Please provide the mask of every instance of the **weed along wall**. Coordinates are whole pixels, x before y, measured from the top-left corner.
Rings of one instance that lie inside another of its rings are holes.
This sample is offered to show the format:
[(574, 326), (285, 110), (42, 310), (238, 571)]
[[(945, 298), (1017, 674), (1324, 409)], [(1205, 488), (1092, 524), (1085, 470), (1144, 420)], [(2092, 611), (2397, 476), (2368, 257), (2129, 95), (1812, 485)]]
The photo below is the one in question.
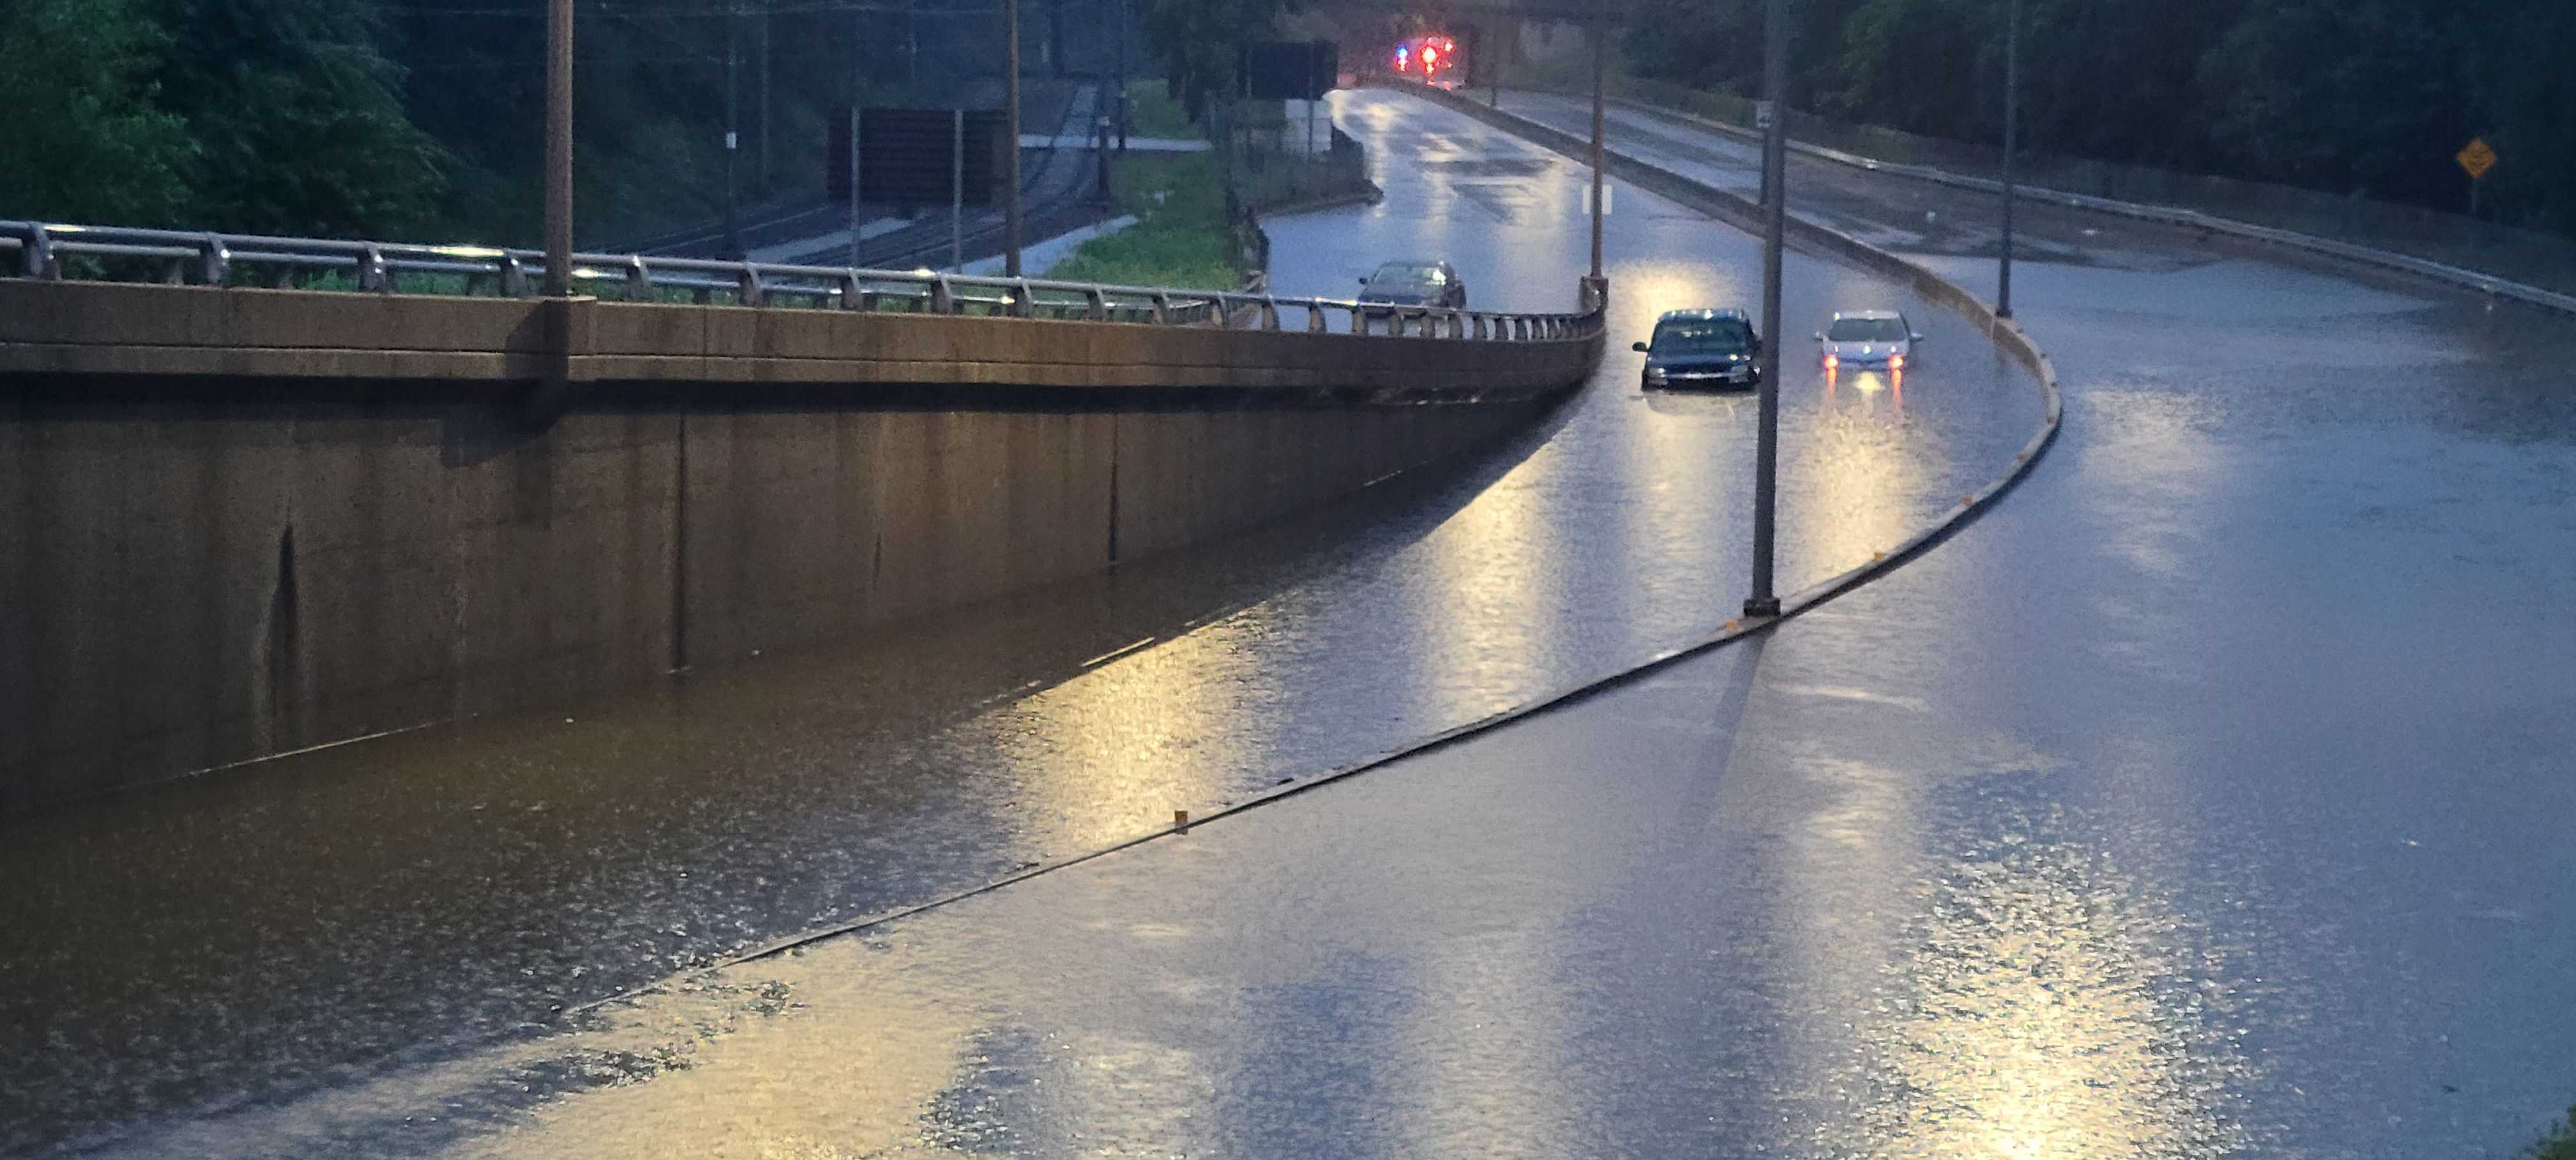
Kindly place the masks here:
[[(38, 287), (145, 296), (106, 305), (180, 341), (142, 342), (89, 314), (8, 313), (23, 284), (1, 284), (0, 404), (0, 629), (0, 810), (18, 810), (389, 729), (564, 700), (972, 602), (1233, 532), (1464, 452), (1527, 424), (1586, 376), (1599, 351), (1596, 337), (1510, 344), (1041, 321), (799, 312), (816, 333), (755, 334), (728, 354), (720, 332), (774, 313), (733, 307), (621, 307), (598, 320), (601, 365), (625, 371), (574, 388), (560, 413), (530, 418), (514, 345), (536, 329), (502, 311), (419, 335), (420, 349), (354, 353), (289, 343), (299, 309), (386, 309), (386, 298), (145, 286)], [(191, 293), (277, 314), (229, 328), (187, 328)], [(1437, 342), (1444, 372), (1406, 374), (1412, 344)], [(433, 374), (403, 376), (401, 359), (419, 352)], [(262, 333), (269, 344), (225, 346), (221, 336)]]

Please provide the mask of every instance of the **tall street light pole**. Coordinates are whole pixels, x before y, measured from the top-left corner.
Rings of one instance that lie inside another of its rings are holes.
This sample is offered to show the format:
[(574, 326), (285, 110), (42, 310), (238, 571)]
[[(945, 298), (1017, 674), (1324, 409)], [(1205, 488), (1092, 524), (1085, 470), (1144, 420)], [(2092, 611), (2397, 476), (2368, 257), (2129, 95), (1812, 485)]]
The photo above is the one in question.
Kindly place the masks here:
[(2002, 213), (1997, 316), (2012, 318), (2011, 283), (2014, 242), (2014, 215), (2016, 198), (2015, 165), (2017, 146), (2017, 127), (2020, 0), (2007, 0), (2008, 13), (2004, 137), (2002, 171)]
[(544, 291), (547, 297), (568, 297), (572, 291), (572, 146), (573, 0), (549, 0), (547, 33), (548, 37), (544, 241), (546, 257)]
[(1592, 25), (1593, 77), (1590, 161), (1592, 170), (1590, 278), (1597, 287), (1604, 276), (1603, 232), (1604, 158), (1604, 81), (1606, 66), (1606, 22), (1596, 17)]
[(1006, 275), (1015, 278), (1022, 276), (1020, 193), (1020, 144), (1021, 122), (1019, 0), (1005, 0), (1007, 53), (1006, 58), (1006, 152), (1007, 156), (1005, 234)]
[(1789, 31), (1785, 0), (1768, 0), (1766, 7), (1764, 97), (1759, 118), (1763, 123), (1763, 183), (1768, 195), (1763, 207), (1765, 219), (1762, 320), (1763, 342), (1758, 355), (1759, 394), (1751, 593), (1743, 607), (1746, 616), (1773, 617), (1782, 609), (1774, 590), (1774, 555), (1780, 365), (1782, 342), (1782, 281), (1785, 226), (1786, 82)]
[(738, 187), (740, 15), (739, 6), (727, 10), (726, 102), (724, 147), (725, 165), (725, 258), (739, 260), (744, 256), (738, 210)]

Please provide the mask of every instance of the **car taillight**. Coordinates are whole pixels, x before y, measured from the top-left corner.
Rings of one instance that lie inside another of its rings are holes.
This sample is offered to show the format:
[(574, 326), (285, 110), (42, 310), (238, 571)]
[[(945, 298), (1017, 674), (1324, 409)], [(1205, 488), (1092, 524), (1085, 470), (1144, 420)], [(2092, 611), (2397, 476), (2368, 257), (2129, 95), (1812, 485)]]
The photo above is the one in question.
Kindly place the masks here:
[(1836, 368), (1839, 362), (1838, 357), (1832, 354), (1827, 354), (1824, 359), (1824, 365), (1829, 369)]
[(1903, 367), (1905, 363), (1905, 359), (1903, 355), (1890, 355), (1890, 362), (1891, 368), (1899, 368)]

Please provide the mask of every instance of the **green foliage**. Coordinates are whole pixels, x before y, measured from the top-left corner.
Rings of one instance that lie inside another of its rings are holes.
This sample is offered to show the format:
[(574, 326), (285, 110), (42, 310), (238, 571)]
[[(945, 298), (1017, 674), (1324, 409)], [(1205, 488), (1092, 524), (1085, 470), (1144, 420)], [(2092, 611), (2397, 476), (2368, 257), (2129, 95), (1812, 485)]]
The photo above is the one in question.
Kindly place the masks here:
[(2570, 1107), (2566, 1122), (2555, 1126), (2539, 1141), (2524, 1152), (2525, 1160), (2576, 1160), (2576, 1107)]
[(1231, 290), (1239, 284), (1240, 273), (1234, 265), (1231, 227), (1226, 208), (1221, 155), (1210, 152), (1161, 156), (1133, 154), (1113, 162), (1111, 185), (1121, 211), (1139, 217), (1136, 226), (1086, 242), (1048, 273), (1048, 278), (1121, 284)]
[(1272, 38), (1283, 16), (1300, 10), (1304, 0), (1141, 0), (1140, 27), (1165, 66), (1167, 92), (1195, 119), (1203, 114), (1209, 97), (1231, 98), (1237, 90), (1237, 57), (1240, 44)]
[(448, 160), (446, 151), (410, 122), (402, 104), (402, 72), (380, 52), (378, 15), (371, 0), (156, 0), (174, 47), (157, 71), (163, 104), (186, 118), (200, 149), (193, 182), (195, 209), (212, 226), (231, 230), (341, 236), (418, 237), (435, 234)]
[(127, 0), (21, 0), (0, 10), (0, 109), (9, 110), (9, 127), (0, 134), (0, 217), (79, 221), (168, 223), (188, 201), (184, 174), (196, 155), (183, 120), (155, 105), (151, 72), (167, 44), (166, 36)]
[[(2464, 210), (2468, 183), (2450, 157), (2473, 136), (2485, 135), (2505, 158), (2486, 188), (2491, 216), (2576, 233), (2576, 6), (2563, 0), (2503, 0), (2466, 6), (2452, 0), (2021, 0), (2023, 141), (2034, 151), (2195, 170)], [(2007, 0), (1804, 0), (1793, 9), (1791, 103), (1826, 115), (1950, 139), (1991, 143), (2000, 140)], [(1645, 0), (1620, 47), (1639, 77), (1745, 96), (1759, 93), (1762, 0)]]
[(1130, 80), (1128, 87), (1131, 136), (1164, 138), (1196, 138), (1204, 136), (1187, 112), (1167, 91), (1165, 83), (1159, 79)]

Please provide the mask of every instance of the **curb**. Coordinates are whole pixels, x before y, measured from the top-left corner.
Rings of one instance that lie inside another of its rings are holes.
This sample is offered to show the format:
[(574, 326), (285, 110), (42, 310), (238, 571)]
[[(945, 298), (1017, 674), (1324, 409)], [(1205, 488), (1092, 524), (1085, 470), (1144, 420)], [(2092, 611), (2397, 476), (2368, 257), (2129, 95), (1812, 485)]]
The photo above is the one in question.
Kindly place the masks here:
[[(1106, 847), (1023, 869), (986, 883), (927, 900), (820, 927), (745, 948), (647, 987), (563, 1008), (564, 1019), (663, 988), (670, 979), (695, 978), (842, 935), (924, 913), (1171, 836), (1458, 742), (1520, 719), (1601, 692), (1747, 636), (1765, 632), (1900, 565), (1948, 537), (2018, 484), (2053, 442), (2062, 424), (2062, 402), (2055, 370), (2044, 353), (2014, 321), (1996, 317), (1990, 307), (1931, 272), (1837, 232), (1791, 218), (1790, 230), (1802, 239), (1904, 281), (1931, 300), (1954, 309), (1987, 328), (1990, 338), (2025, 364), (2040, 380), (2046, 417), (2004, 475), (1965, 496), (1941, 518), (1863, 564), (1781, 597), (1780, 616), (1729, 619), (1712, 632), (1656, 652), (1605, 675), (1587, 678), (1468, 722), (1382, 750), (1298, 781), (1264, 790), (1205, 816), (1152, 829)], [(1726, 207), (1723, 218), (1751, 217), (1752, 202), (1614, 153), (1606, 158), (1609, 170), (1638, 185), (1679, 183), (1686, 204)], [(1588, 156), (1588, 141), (1465, 101), (1450, 106), (1570, 156)], [(1443, 105), (1451, 95), (1428, 89), (1416, 93)]]
[(1256, 210), (1256, 218), (1267, 218), (1292, 215), (1361, 204), (1375, 204), (1383, 199), (1383, 191), (1373, 183), (1365, 183), (1362, 188), (1348, 192)]
[[(2515, 301), (2576, 317), (2576, 297), (2438, 261), (2295, 231), (2257, 225), (2195, 210), (2157, 206), (2061, 191), (2042, 186), (2016, 185), (2017, 198), (2149, 223), (2220, 234), (2281, 248), (2316, 254)], [(1793, 139), (1788, 148), (1801, 155), (1862, 170), (1999, 195), (2002, 182), (1920, 165), (1886, 162)], [(1626, 97), (1606, 97), (1606, 104), (1724, 134), (1741, 141), (1759, 143), (1759, 134), (1742, 126)], [(1546, 90), (1551, 96), (1582, 96)]]

